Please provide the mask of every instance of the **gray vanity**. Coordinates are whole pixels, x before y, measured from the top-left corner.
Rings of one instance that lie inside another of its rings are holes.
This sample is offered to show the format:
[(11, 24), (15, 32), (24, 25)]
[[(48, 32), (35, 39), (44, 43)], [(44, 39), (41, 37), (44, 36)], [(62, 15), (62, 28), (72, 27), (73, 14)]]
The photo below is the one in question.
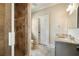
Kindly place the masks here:
[(79, 56), (79, 51), (77, 49), (77, 45), (75, 44), (65, 42), (61, 42), (57, 41), (55, 43), (55, 55), (58, 56)]

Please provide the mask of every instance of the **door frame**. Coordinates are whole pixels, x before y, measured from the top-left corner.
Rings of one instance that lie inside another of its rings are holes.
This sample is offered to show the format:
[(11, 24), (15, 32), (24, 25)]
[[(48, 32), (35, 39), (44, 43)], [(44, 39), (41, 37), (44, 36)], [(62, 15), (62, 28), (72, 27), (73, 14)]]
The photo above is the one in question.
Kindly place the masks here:
[[(27, 12), (25, 20), (25, 25), (27, 25), (27, 27), (25, 27), (25, 30), (26, 30), (28, 26), (28, 39), (25, 39), (25, 44), (26, 42), (25, 46), (26, 50), (25, 49), (26, 53), (24, 53), (28, 56), (31, 56), (31, 44), (32, 46), (31, 39), (31, 35), (32, 29), (31, 31), (32, 25), (31, 26), (32, 22), (31, 19), (32, 21), (31, 16), (31, 10), (32, 6), (31, 3), (28, 3), (26, 8), (28, 9)], [(25, 31), (25, 34), (26, 35), (27, 35), (27, 31)], [(26, 20), (28, 19), (28, 25), (26, 21)]]

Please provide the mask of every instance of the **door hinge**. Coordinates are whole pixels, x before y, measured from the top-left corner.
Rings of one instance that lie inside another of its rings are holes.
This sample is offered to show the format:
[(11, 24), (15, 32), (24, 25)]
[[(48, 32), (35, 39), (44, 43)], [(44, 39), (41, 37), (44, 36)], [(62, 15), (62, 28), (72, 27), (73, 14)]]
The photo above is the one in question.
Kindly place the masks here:
[(8, 42), (8, 45), (11, 46), (15, 44), (15, 32), (9, 32), (8, 36), (9, 36), (8, 40), (9, 38)]

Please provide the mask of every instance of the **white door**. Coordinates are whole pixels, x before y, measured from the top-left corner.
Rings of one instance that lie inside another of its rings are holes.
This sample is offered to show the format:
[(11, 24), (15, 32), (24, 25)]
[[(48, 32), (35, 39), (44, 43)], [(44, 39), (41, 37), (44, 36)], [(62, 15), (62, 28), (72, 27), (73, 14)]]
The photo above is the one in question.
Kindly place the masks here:
[(49, 44), (49, 19), (48, 15), (43, 15), (45, 16), (40, 16), (40, 44), (42, 44), (48, 46)]

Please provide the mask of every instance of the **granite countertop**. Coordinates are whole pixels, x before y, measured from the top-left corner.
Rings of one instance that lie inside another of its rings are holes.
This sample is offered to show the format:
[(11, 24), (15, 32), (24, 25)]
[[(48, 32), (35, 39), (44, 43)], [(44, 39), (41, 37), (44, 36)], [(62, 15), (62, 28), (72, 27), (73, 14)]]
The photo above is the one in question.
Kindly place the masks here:
[(66, 36), (64, 37), (63, 35), (62, 37), (58, 36), (55, 40), (55, 41), (60, 42), (62, 42), (74, 44), (79, 44), (79, 41), (77, 40), (73, 37), (74, 38), (69, 38)]
[(74, 40), (70, 40), (69, 38), (69, 40), (66, 38), (57, 38), (55, 41), (68, 43), (75, 44), (79, 44), (79, 42), (78, 42)]

